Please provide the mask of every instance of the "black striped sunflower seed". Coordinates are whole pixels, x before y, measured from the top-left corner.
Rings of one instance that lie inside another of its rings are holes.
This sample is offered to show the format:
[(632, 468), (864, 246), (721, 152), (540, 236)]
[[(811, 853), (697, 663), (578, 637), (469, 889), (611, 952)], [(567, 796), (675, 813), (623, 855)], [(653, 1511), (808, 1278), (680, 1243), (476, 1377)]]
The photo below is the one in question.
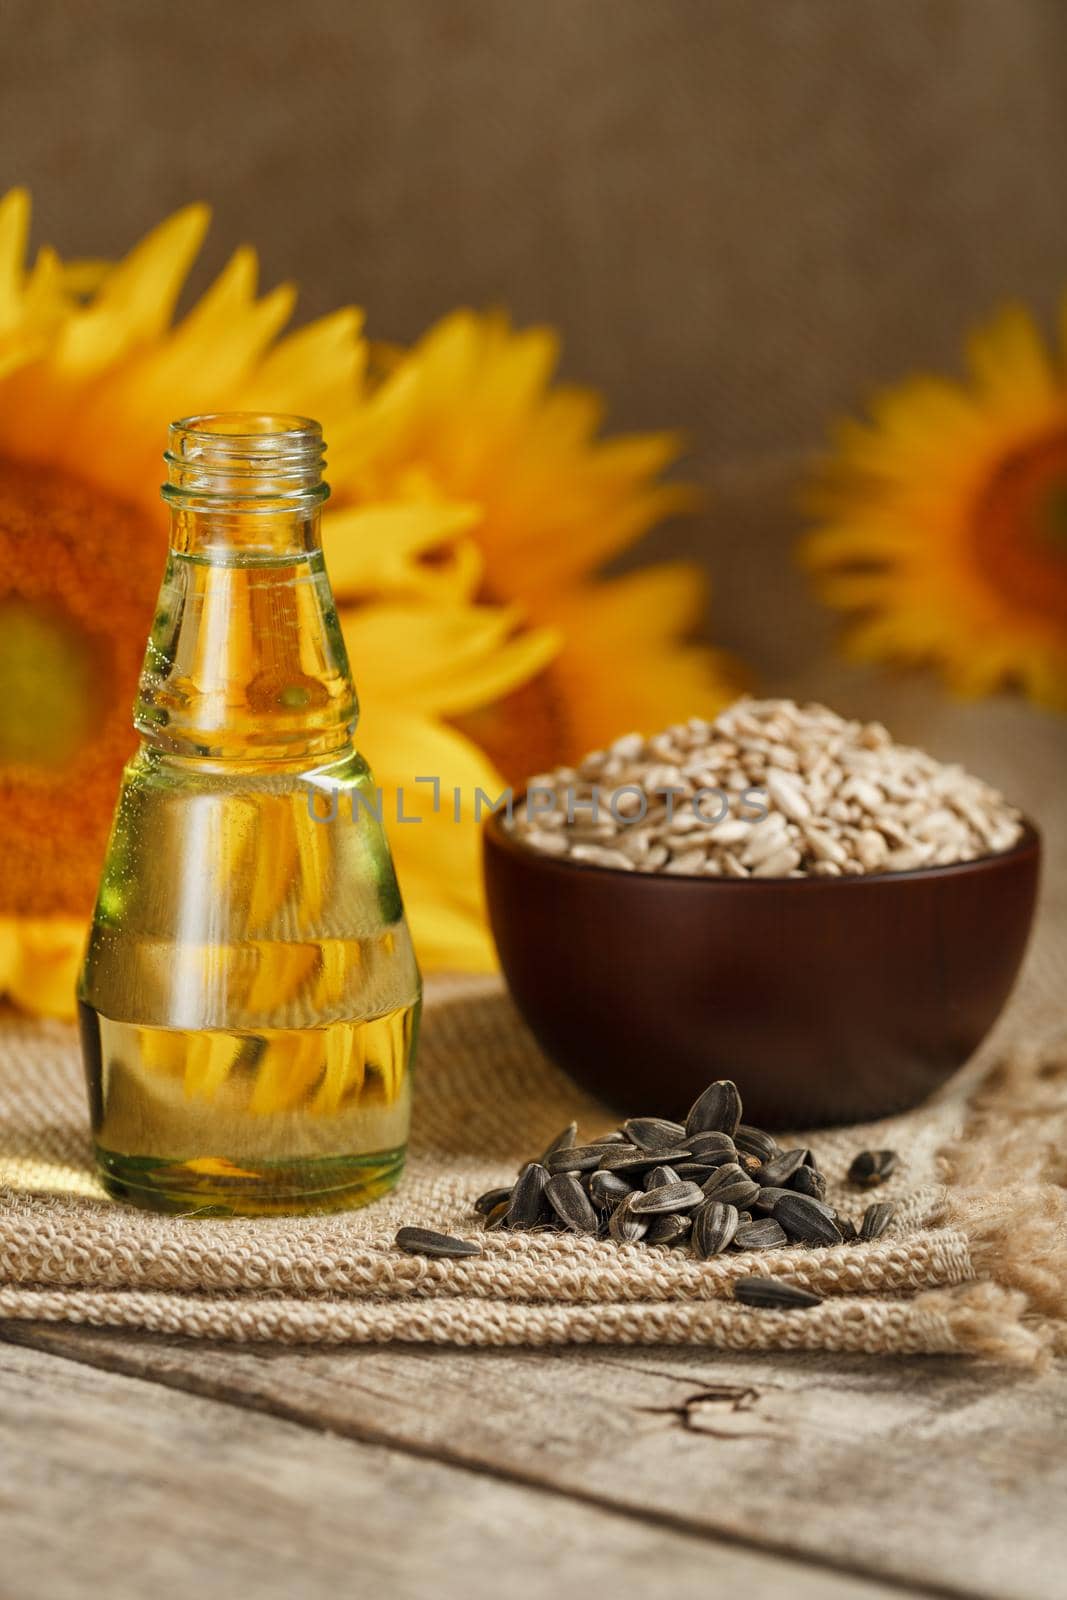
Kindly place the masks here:
[(708, 1201), (693, 1215), (691, 1237), (694, 1253), (704, 1259), (708, 1259), (729, 1247), (739, 1225), (739, 1214), (735, 1206), (714, 1201)]
[(734, 1132), (733, 1137), (736, 1148), (743, 1153), (758, 1157), (761, 1163), (767, 1162), (778, 1153), (779, 1149), (775, 1140), (763, 1130), (750, 1125), (740, 1124)]
[(895, 1169), (898, 1163), (897, 1151), (889, 1150), (870, 1150), (858, 1153), (848, 1170), (848, 1178), (850, 1182), (863, 1187), (874, 1187), (885, 1181)]
[(788, 1188), (774, 1186), (762, 1186), (751, 1207), (752, 1211), (767, 1214), (771, 1213), (778, 1200), (791, 1192)]
[(694, 1159), (703, 1159), (711, 1153), (726, 1154), (731, 1160), (735, 1153), (734, 1141), (730, 1134), (716, 1130), (707, 1130), (686, 1136), (684, 1142), (691, 1151)]
[(694, 1158), (694, 1164), (704, 1167), (709, 1177), (712, 1170), (726, 1165), (739, 1164), (744, 1158), (735, 1150), (720, 1149), (708, 1151)]
[(505, 1225), (505, 1220), (509, 1206), (509, 1200), (501, 1202), (487, 1214), (484, 1226), (487, 1231), (497, 1231)]
[(711, 1175), (714, 1168), (702, 1162), (685, 1161), (672, 1168), (679, 1180), (688, 1179), (702, 1185)]
[(746, 1209), (757, 1199), (760, 1186), (735, 1163), (717, 1168), (703, 1186), (703, 1194), (708, 1199)]
[(653, 1153), (677, 1149), (686, 1143), (686, 1129), (679, 1123), (660, 1118), (638, 1117), (629, 1119), (624, 1123), (621, 1131), (628, 1140), (640, 1149)]
[(757, 1219), (742, 1219), (734, 1235), (732, 1247), (740, 1250), (777, 1248), (787, 1244), (787, 1237), (781, 1226), (771, 1217), (764, 1216)]
[(597, 1143), (588, 1145), (565, 1147), (547, 1155), (543, 1163), (550, 1173), (592, 1171), (598, 1167), (607, 1151), (617, 1147)]
[(788, 1193), (776, 1202), (772, 1215), (790, 1238), (813, 1246), (823, 1246), (842, 1243), (842, 1231), (827, 1207), (813, 1198), (795, 1193)]
[(633, 1206), (638, 1194), (634, 1191), (618, 1204), (612, 1212), (608, 1225), (609, 1236), (620, 1243), (636, 1242), (644, 1238), (648, 1227), (647, 1221), (639, 1215), (634, 1215)]
[(632, 1213), (640, 1216), (670, 1212), (691, 1210), (703, 1204), (705, 1197), (700, 1187), (691, 1181), (678, 1181), (636, 1193), (630, 1203)]
[(494, 1188), (485, 1192), (475, 1200), (473, 1209), (481, 1215), (486, 1216), (502, 1203), (509, 1201), (512, 1193), (512, 1186)]
[(807, 1150), (800, 1148), (779, 1152), (763, 1163), (758, 1171), (758, 1178), (763, 1186), (786, 1186), (800, 1168), (804, 1167)]
[(870, 1241), (878, 1238), (886, 1231), (896, 1211), (894, 1202), (876, 1202), (866, 1207), (859, 1229), (859, 1238), (865, 1241)]
[(573, 1121), (559, 1132), (546, 1148), (540, 1158), (540, 1163), (546, 1166), (550, 1157), (561, 1151), (574, 1148), (577, 1143), (577, 1123)]
[(580, 1233), (596, 1234), (599, 1227), (599, 1220), (590, 1200), (577, 1177), (572, 1173), (563, 1172), (551, 1176), (545, 1184), (544, 1195), (552, 1209), (569, 1230)]
[(729, 1080), (719, 1080), (709, 1085), (692, 1105), (685, 1121), (685, 1132), (690, 1135), (706, 1131), (717, 1131), (733, 1135), (742, 1115), (742, 1103), (736, 1084)]
[(835, 1219), (841, 1231), (843, 1243), (854, 1243), (861, 1237), (854, 1222), (849, 1218), (836, 1215)]
[(395, 1240), (396, 1246), (407, 1253), (437, 1258), (457, 1258), (479, 1256), (483, 1253), (482, 1247), (477, 1241), (461, 1239), (432, 1230), (406, 1225), (398, 1230)]
[(618, 1146), (606, 1153), (599, 1164), (602, 1170), (616, 1172), (623, 1176), (632, 1177), (638, 1180), (655, 1167), (664, 1164), (675, 1166), (677, 1161), (688, 1159), (689, 1152), (685, 1149), (654, 1154), (640, 1151), (631, 1146)]
[(645, 1235), (645, 1243), (672, 1246), (683, 1243), (689, 1236), (693, 1222), (690, 1216), (677, 1213), (668, 1213), (652, 1217)]
[(546, 1219), (544, 1191), (549, 1174), (541, 1163), (529, 1163), (522, 1169), (514, 1187), (503, 1225), (508, 1229), (521, 1231), (534, 1228)]
[(664, 1185), (681, 1181), (679, 1175), (674, 1168), (666, 1165), (659, 1165), (643, 1176), (642, 1187), (646, 1190), (663, 1187)]
[(789, 1187), (795, 1191), (820, 1200), (825, 1197), (826, 1189), (826, 1180), (823, 1174), (815, 1168), (809, 1165), (801, 1165), (792, 1176), (789, 1181)]
[(822, 1304), (821, 1297), (785, 1280), (755, 1276), (737, 1279), (734, 1285), (734, 1298), (747, 1305), (764, 1309), (785, 1310), (808, 1308)]
[(603, 1209), (608, 1209), (617, 1205), (632, 1192), (632, 1187), (624, 1179), (613, 1173), (601, 1170), (597, 1170), (588, 1175), (588, 1190), (591, 1200)]

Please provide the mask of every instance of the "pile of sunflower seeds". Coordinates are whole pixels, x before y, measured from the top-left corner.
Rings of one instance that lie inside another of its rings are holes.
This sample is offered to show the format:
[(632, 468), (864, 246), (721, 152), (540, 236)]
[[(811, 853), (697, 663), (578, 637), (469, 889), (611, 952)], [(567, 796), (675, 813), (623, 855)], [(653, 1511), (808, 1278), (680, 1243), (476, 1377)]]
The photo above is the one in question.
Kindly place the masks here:
[(630, 733), (577, 764), (531, 778), (524, 798), (514, 803), (506, 825), (529, 847), (543, 853), (610, 869), (735, 878), (862, 875), (947, 865), (1009, 850), (1022, 834), (1021, 816), (997, 791), (956, 765), (944, 765), (920, 750), (896, 744), (882, 724), (848, 721), (822, 705), (744, 698), (710, 722), (694, 717), (648, 739)]
[[(488, 1229), (519, 1231), (568, 1231), (616, 1241), (683, 1248), (704, 1259), (732, 1250), (778, 1249), (795, 1243), (810, 1247), (874, 1240), (887, 1230), (896, 1209), (888, 1202), (868, 1204), (858, 1224), (825, 1202), (826, 1180), (809, 1148), (782, 1149), (767, 1132), (743, 1122), (741, 1096), (732, 1080), (713, 1082), (694, 1103), (684, 1124), (656, 1117), (634, 1117), (591, 1143), (579, 1144), (575, 1122), (564, 1129), (538, 1158), (523, 1165), (514, 1184), (488, 1191), (474, 1202)], [(735, 1297), (751, 1305), (789, 1309), (818, 1304), (820, 1298), (783, 1279), (745, 1278), (735, 1285)], [(415, 1228), (402, 1228), (395, 1243), (415, 1254), (457, 1258), (481, 1253), (477, 1242)], [(879, 1186), (898, 1166), (895, 1151), (859, 1151), (848, 1172), (849, 1182), (865, 1190)]]

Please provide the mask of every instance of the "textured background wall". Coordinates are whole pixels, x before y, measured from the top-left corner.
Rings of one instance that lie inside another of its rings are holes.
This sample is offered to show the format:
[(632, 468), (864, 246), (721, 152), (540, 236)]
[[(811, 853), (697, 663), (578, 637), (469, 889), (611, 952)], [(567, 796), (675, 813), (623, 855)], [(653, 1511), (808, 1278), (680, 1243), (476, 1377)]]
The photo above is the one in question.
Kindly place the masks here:
[(964, 328), (1005, 295), (1025, 295), (1047, 318), (1067, 274), (1067, 216), (1062, 187), (1067, 138), (1067, 6), (1060, 0), (362, 0), (245, 3), (84, 0), (72, 7), (8, 0), (0, 8), (0, 150), (8, 179), (33, 186), (38, 236), (74, 254), (112, 254), (182, 201), (206, 196), (217, 212), (203, 277), (245, 238), (260, 245), (265, 281), (297, 277), (309, 316), (352, 298), (367, 307), (372, 333), (405, 340), (454, 303), (506, 303), (520, 320), (549, 319), (564, 330), (568, 373), (606, 388), (620, 425), (684, 425), (693, 440), (692, 470), (710, 489), (709, 513), (697, 523), (662, 531), (649, 548), (697, 552), (713, 569), (715, 637), (741, 648), (773, 677), (809, 662), (826, 630), (785, 560), (797, 524), (789, 493), (800, 455), (819, 445), (827, 419), (875, 386), (917, 366), (955, 364)]

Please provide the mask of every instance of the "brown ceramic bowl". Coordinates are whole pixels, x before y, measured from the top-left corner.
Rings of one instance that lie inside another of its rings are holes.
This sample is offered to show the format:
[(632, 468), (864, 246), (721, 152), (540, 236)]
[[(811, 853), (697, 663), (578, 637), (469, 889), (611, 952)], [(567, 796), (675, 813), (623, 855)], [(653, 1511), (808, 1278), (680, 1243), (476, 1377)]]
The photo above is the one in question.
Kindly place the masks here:
[(519, 1010), (547, 1054), (579, 1083), (622, 1111), (679, 1117), (712, 1078), (733, 1077), (741, 1088), (747, 1120), (772, 1128), (870, 1120), (917, 1104), (966, 1061), (997, 1019), (1019, 971), (1033, 917), (1040, 862), (1040, 836), (1030, 824), (1012, 851), (952, 866), (878, 876), (838, 878), (731, 880), (621, 872), (552, 859), (517, 843), (496, 815), (486, 824), (484, 861), (490, 919), (505, 976)]

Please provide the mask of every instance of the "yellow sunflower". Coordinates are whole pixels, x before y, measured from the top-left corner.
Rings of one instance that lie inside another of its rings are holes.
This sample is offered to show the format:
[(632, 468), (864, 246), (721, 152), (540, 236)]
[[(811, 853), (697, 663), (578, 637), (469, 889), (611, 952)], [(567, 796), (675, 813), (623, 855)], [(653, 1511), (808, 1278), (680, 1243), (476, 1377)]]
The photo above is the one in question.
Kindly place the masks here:
[(1050, 352), (1027, 310), (1012, 305), (970, 339), (967, 383), (920, 376), (879, 397), (867, 422), (846, 422), (838, 431), (836, 453), (820, 474), (812, 499), (823, 524), (802, 545), (802, 560), (817, 576), (819, 593), (829, 604), (854, 614), (846, 645), (858, 659), (934, 664), (957, 693), (974, 696), (1014, 687), (1043, 704), (1067, 710), (1067, 351)]
[[(26, 270), (27, 198), (17, 192), (0, 204), (0, 988), (33, 1009), (66, 1013), (121, 766), (131, 747), (130, 708), (162, 567), (167, 525), (157, 496), (166, 421), (195, 411), (242, 408), (310, 413), (325, 426), (332, 492), (322, 536), (364, 710), (358, 739), (388, 797), (400, 786), (424, 823), (392, 829), (392, 843), (423, 965), (484, 969), (493, 959), (484, 921), (472, 795), (574, 755), (626, 729), (716, 708), (734, 681), (716, 653), (678, 641), (696, 625), (704, 603), (701, 575), (681, 564), (596, 582), (596, 569), (663, 515), (691, 504), (690, 491), (658, 480), (679, 447), (672, 435), (601, 441), (596, 397), (551, 383), (557, 348), (547, 330), (514, 333), (501, 317), (450, 316), (412, 350), (371, 369), (358, 312), (349, 308), (285, 335), (295, 296), (289, 285), (258, 296), (255, 253), (240, 249), (200, 301), (177, 322), (174, 309), (207, 225), (206, 209), (193, 205), (162, 224), (118, 264), (63, 264), (47, 250)], [(432, 773), (467, 797), (460, 824), (413, 778)]]
[[(170, 219), (113, 268), (71, 273), (45, 252), (30, 273), (23, 268), (28, 203), (16, 192), (0, 204), (0, 989), (28, 1008), (67, 1015), (121, 767), (132, 746), (131, 705), (163, 564), (167, 524), (158, 496), (161, 442), (170, 417), (218, 407), (299, 411), (317, 416), (337, 449), (329, 474), (334, 495), (324, 534), (356, 601), (344, 613), (355, 673), (367, 711), (359, 739), (387, 793), (406, 786), (406, 810), (426, 812), (424, 824), (394, 829), (394, 843), (420, 955), (427, 966), (487, 967), (492, 959), (482, 913), (477, 834), (472, 815), (457, 827), (446, 810), (434, 815), (412, 775), (439, 772), (451, 784), (498, 793), (504, 779), (486, 755), (444, 717), (476, 710), (539, 672), (556, 650), (551, 630), (524, 628), (518, 612), (468, 599), (463, 557), (449, 547), (477, 513), (416, 490), (386, 506), (361, 499), (344, 472), (345, 441), (358, 414), (365, 360), (358, 313), (347, 309), (282, 339), (295, 296), (288, 286), (257, 297), (255, 254), (241, 249), (199, 303), (175, 326), (173, 308), (207, 224), (205, 209), (193, 206)], [(85, 304), (72, 293), (99, 279)]]
[(408, 353), (390, 352), (386, 370), (360, 415), (348, 460), (364, 494), (379, 500), (426, 490), (479, 509), (470, 527), (463, 571), (467, 593), (491, 602), (520, 603), (527, 618), (555, 629), (561, 645), (550, 666), (518, 693), (460, 717), (460, 723), (514, 780), (582, 753), (633, 727), (651, 729), (690, 714), (711, 714), (736, 694), (744, 679), (722, 652), (684, 641), (696, 631), (706, 610), (707, 586), (703, 569), (683, 563), (647, 568), (607, 582), (595, 577), (600, 569), (664, 517), (694, 508), (693, 488), (659, 476), (679, 455), (683, 442), (674, 432), (600, 438), (604, 404), (592, 391), (553, 382), (559, 355), (558, 337), (550, 328), (513, 329), (504, 315), (459, 311), (444, 318)]

